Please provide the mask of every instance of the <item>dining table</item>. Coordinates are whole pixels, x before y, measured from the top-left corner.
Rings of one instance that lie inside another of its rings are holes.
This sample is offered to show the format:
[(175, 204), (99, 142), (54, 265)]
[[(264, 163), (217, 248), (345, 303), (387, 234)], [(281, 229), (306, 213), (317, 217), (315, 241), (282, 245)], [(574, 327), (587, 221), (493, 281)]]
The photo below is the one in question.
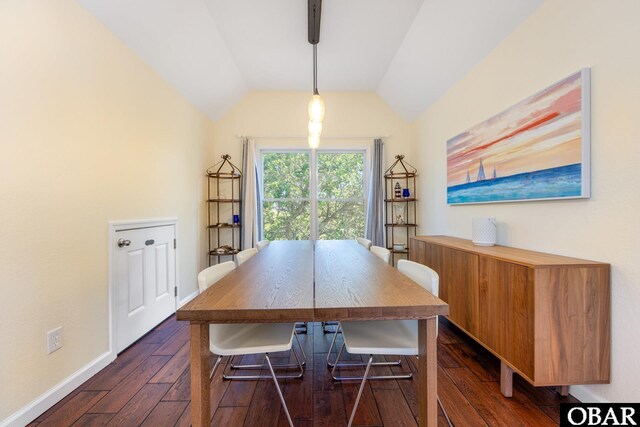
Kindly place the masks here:
[(373, 254), (354, 240), (321, 240), (311, 241), (298, 240), (294, 241), (274, 241), (177, 311), (177, 320), (190, 322), (191, 413), (193, 426), (209, 426), (211, 421), (209, 370), (210, 366), (209, 323), (256, 323), (415, 319), (418, 323), (418, 421), (420, 426), (437, 426), (437, 315), (448, 315), (448, 305), (396, 269)]

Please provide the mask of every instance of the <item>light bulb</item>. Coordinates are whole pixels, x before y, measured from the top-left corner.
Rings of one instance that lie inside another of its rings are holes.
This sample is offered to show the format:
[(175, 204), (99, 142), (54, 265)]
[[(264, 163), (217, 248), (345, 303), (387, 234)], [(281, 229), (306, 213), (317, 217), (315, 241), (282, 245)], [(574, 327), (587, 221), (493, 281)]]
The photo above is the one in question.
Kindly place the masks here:
[(320, 135), (322, 131), (322, 124), (323, 123), (319, 122), (310, 121), (308, 125), (308, 130), (309, 134), (315, 134)]
[(320, 139), (320, 135), (318, 134), (309, 134), (308, 139), (308, 144), (310, 148), (314, 149), (319, 147)]
[(324, 103), (322, 97), (318, 94), (314, 94), (309, 102), (308, 107), (309, 118), (311, 122), (321, 123), (324, 117), (325, 109)]

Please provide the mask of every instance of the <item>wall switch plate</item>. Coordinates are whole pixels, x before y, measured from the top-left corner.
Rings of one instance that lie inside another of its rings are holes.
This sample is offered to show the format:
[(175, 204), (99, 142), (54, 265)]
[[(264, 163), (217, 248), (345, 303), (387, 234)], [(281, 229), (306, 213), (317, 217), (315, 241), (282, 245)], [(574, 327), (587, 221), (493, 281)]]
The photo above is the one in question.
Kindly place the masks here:
[(59, 327), (52, 330), (47, 333), (47, 355), (61, 348), (62, 346), (62, 327)]

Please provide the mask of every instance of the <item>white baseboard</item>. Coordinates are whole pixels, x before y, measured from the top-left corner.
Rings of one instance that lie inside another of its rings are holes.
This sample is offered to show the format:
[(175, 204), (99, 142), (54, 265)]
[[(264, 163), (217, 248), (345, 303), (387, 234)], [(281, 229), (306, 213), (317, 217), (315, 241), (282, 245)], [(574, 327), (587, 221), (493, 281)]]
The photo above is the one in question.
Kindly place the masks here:
[(186, 304), (193, 299), (198, 295), (199, 295), (199, 291), (197, 288), (194, 292), (187, 296), (183, 299), (179, 301), (178, 306), (179, 308)]
[(575, 386), (571, 386), (569, 391), (572, 396), (584, 403), (609, 403), (609, 401), (598, 394), (594, 393), (590, 390), (589, 386), (581, 385), (577, 385)]
[(106, 352), (101, 355), (56, 385), (16, 412), (0, 422), (0, 427), (23, 427), (35, 419), (62, 399), (114, 360), (116, 355), (111, 352)]

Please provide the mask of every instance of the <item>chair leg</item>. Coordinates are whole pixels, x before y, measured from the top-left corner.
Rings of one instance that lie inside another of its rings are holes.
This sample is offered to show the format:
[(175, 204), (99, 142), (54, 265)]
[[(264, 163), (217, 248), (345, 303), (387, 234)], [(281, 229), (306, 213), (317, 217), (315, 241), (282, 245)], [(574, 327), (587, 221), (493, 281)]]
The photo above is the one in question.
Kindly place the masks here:
[(449, 427), (453, 427), (453, 425), (442, 403), (438, 395), (437, 397), (437, 401), (442, 410)]
[(293, 423), (290, 415), (285, 401), (282, 393), (276, 376), (269, 358), (268, 353), (266, 353), (265, 358), (268, 366), (277, 391), (282, 405), (285, 413), (287, 417), (290, 427), (293, 427)]
[[(231, 363), (229, 368), (233, 369), (256, 370), (261, 370), (267, 367), (263, 364), (237, 365)], [(301, 351), (303, 356), (302, 366), (306, 366), (306, 353), (303, 348), (298, 337), (298, 333), (294, 331), (294, 335)], [(277, 369), (291, 368), (298, 367), (298, 364), (274, 364), (273, 367)], [(297, 360), (299, 358), (295, 352), (295, 348), (291, 347)]]
[(218, 357), (214, 365), (210, 371), (209, 378), (211, 379), (214, 373), (214, 372), (219, 365), (222, 359), (222, 356), (218, 356)]
[(347, 427), (351, 427), (356, 413), (360, 398), (361, 398), (366, 382), (373, 360), (373, 355), (370, 355), (365, 371), (354, 405)]
[[(361, 380), (361, 377), (348, 377), (336, 376), (335, 371), (337, 367), (347, 367), (360, 366), (356, 363), (349, 364), (351, 363), (338, 363), (340, 357), (345, 347), (344, 342), (339, 351), (335, 362), (331, 371), (332, 377), (334, 380), (343, 381), (350, 381)], [(367, 379), (374, 380), (380, 380), (403, 379), (407, 379), (412, 378), (413, 374), (409, 372), (409, 374), (398, 375), (378, 376), (371, 376)], [(372, 362), (371, 364), (372, 366), (393, 364), (396, 362), (378, 362), (376, 363)], [(360, 365), (365, 367), (365, 364)], [(368, 367), (369, 363), (366, 364)]]

